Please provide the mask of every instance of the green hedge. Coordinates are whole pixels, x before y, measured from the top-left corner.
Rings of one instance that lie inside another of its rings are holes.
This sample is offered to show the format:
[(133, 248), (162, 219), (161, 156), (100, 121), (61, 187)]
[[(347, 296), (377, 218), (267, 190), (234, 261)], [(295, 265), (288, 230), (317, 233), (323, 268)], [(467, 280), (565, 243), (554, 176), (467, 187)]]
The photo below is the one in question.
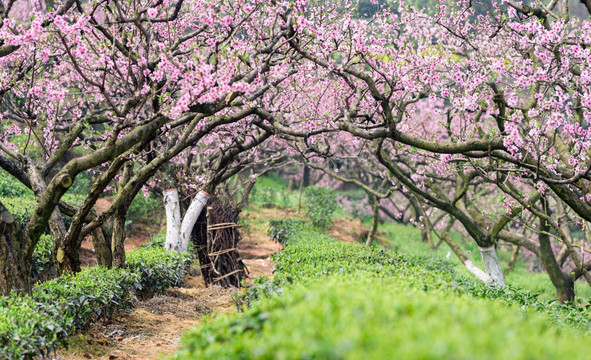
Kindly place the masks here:
[[(18, 197), (10, 197), (0, 196), (0, 202), (2, 202), (22, 227), (25, 227), (37, 205), (37, 203), (32, 193)], [(78, 206), (84, 201), (84, 195), (66, 193), (62, 199), (66, 202)], [(63, 216), (66, 227), (67, 229), (71, 223), (71, 218), (67, 216)], [(47, 226), (46, 233), (49, 229)]]
[(446, 263), (429, 258), (409, 257), (385, 250), (338, 242), (303, 225), (295, 224), (282, 252), (275, 255), (275, 278), (271, 281), (259, 280), (243, 297), (248, 309), (243, 314), (215, 316), (187, 334), (184, 338), (176, 359), (379, 359), (397, 358), (444, 359), (500, 358), (523, 359), (550, 358), (586, 358), (591, 344), (580, 339), (590, 328), (587, 309), (538, 301), (535, 295), (511, 289), (495, 289), (473, 282), (458, 275)]
[(169, 287), (182, 286), (184, 282), (184, 278), (185, 270), (191, 262), (191, 255), (188, 253), (178, 253), (169, 251), (156, 247), (146, 247), (129, 252), (126, 256), (127, 268), (140, 276), (140, 281), (137, 288), (139, 294), (143, 296), (162, 292)]
[(34, 281), (43, 280), (55, 274), (55, 270), (53, 258), (53, 239), (51, 235), (44, 234), (40, 238), (37, 244), (36, 244), (32, 258), (32, 270), (31, 275)]
[(337, 208), (336, 193), (334, 190), (322, 187), (311, 186), (306, 188), (304, 200), (305, 211), (307, 216), (311, 222), (313, 226), (317, 227), (321, 229), (326, 229), (332, 225), (334, 214)]
[(5, 171), (0, 169), (0, 197), (12, 197), (31, 196), (33, 192), (21, 183), (14, 177)]
[(0, 359), (26, 359), (46, 355), (65, 342), (65, 338), (78, 330), (86, 328), (98, 320), (110, 317), (114, 312), (130, 308), (136, 295), (146, 296), (162, 291), (167, 287), (181, 285), (185, 269), (191, 257), (187, 254), (180, 254), (156, 248), (136, 250), (129, 254), (129, 269), (86, 268), (78, 274), (65, 276), (35, 285), (33, 292), (30, 296), (15, 293), (5, 297), (0, 297)]

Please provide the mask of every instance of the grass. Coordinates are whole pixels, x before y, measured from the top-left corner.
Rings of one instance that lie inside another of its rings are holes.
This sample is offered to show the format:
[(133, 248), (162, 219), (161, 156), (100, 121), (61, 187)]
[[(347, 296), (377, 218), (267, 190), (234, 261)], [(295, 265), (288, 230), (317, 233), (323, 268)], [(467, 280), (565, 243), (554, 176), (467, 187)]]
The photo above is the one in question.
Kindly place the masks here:
[[(427, 243), (422, 242), (420, 229), (411, 225), (405, 225), (391, 222), (387, 222), (379, 225), (378, 229), (386, 234), (387, 247), (395, 249), (403, 253), (413, 255), (423, 255), (427, 254), (438, 259), (445, 260), (452, 265), (457, 272), (468, 277), (472, 276), (450, 250), (446, 244), (442, 243), (436, 250), (431, 252)], [(524, 262), (525, 259), (521, 258), (517, 262), (513, 271), (506, 275), (506, 282), (513, 287), (540, 294), (540, 297), (546, 300), (556, 299), (555, 289), (546, 273), (534, 273), (529, 270)], [(473, 263), (483, 269), (483, 265), (477, 245), (472, 241), (467, 241), (460, 233), (451, 233), (453, 237), (465, 251), (470, 251), (469, 257)], [(581, 279), (575, 285), (576, 296), (588, 302), (591, 298), (591, 287)], [(499, 249), (498, 254), (502, 267), (506, 269), (511, 256), (510, 252)]]

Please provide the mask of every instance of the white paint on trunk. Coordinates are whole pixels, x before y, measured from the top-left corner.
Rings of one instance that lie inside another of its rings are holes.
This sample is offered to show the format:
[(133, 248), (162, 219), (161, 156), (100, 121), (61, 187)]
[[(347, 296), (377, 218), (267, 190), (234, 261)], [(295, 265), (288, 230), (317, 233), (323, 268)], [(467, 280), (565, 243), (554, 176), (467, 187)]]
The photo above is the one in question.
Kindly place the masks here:
[(192, 230), (198, 218), (210, 197), (210, 195), (203, 191), (200, 191), (193, 200), (190, 205), (186, 212), (181, 224), (180, 233), (180, 247), (175, 251), (182, 252), (187, 251), (188, 244)]
[(477, 267), (468, 259), (469, 260), (466, 260), (464, 264), (468, 270), (480, 280), (487, 284), (489, 284), (491, 280), (490, 276), (479, 268)]
[(505, 287), (505, 280), (503, 272), (497, 256), (495, 245), (487, 248), (479, 248), (484, 265), (486, 273), (490, 278), (490, 285), (501, 287)]
[(181, 220), (180, 203), (177, 189), (169, 189), (164, 191), (164, 198), (167, 221), (166, 223), (167, 229), (165, 245), (165, 249), (178, 251), (181, 245), (180, 236)]

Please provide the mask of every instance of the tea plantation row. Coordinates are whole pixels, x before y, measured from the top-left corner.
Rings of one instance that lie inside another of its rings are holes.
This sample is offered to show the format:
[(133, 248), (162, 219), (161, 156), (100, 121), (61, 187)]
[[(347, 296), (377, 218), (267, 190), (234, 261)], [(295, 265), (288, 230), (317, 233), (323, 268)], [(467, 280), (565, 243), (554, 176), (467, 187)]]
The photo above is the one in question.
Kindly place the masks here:
[(496, 289), (475, 283), (458, 275), (443, 262), (426, 258), (413, 258), (380, 249), (338, 242), (298, 221), (274, 222), (271, 232), (280, 236), (285, 243), (285, 249), (275, 256), (276, 266), (275, 278), (271, 281), (259, 280), (244, 296), (243, 301), (248, 305), (245, 313), (215, 316), (185, 336), (176, 359), (358, 359), (391, 358), (447, 359), (490, 358), (533, 359), (552, 358), (586, 358), (591, 350), (591, 343), (582, 339), (591, 328), (589, 316), (585, 308), (540, 301), (535, 295), (510, 289)]
[(168, 287), (182, 285), (186, 267), (191, 263), (191, 257), (188, 253), (182, 254), (167, 251), (157, 246), (137, 249), (127, 254), (127, 269), (86, 268), (78, 274), (65, 276), (36, 285), (30, 296), (16, 293), (6, 297), (0, 297), (0, 359), (16, 359), (31, 358), (48, 354), (59, 346), (65, 344), (67, 337), (78, 330), (87, 328), (98, 320), (107, 318), (115, 312), (131, 308), (136, 296), (146, 297), (162, 291)]

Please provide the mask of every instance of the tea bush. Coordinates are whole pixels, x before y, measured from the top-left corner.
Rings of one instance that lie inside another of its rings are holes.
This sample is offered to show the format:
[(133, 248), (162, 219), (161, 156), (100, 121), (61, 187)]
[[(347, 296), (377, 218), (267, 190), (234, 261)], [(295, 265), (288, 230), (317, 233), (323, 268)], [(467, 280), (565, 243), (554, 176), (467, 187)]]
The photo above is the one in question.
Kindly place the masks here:
[(330, 227), (332, 223), (337, 206), (336, 195), (335, 191), (331, 189), (320, 187), (311, 186), (311, 187), (306, 188), (304, 201), (305, 211), (313, 226), (323, 229)]
[(139, 221), (144, 221), (159, 222), (158, 218), (163, 212), (164, 208), (161, 201), (152, 196), (150, 197), (145, 197), (142, 193), (138, 193), (132, 201), (128, 210), (126, 220), (126, 226), (128, 227)]
[(294, 232), (301, 228), (304, 223), (302, 220), (291, 219), (289, 218), (287, 219), (282, 219), (270, 220), (268, 223), (269, 227), (267, 233), (271, 239), (283, 244), (286, 240), (294, 237)]
[(16, 221), (23, 227), (26, 225), (30, 218), (32, 213), (37, 206), (37, 203), (32, 195), (28, 196), (18, 197), (0, 197), (0, 200), (8, 210), (13, 216)]
[(154, 293), (162, 293), (166, 288), (176, 286), (183, 286), (185, 270), (190, 264), (192, 259), (190, 253), (180, 253), (169, 251), (156, 247), (144, 248), (131, 251), (126, 256), (127, 268), (140, 276), (140, 281), (136, 289), (140, 295), (145, 296)]
[(46, 355), (65, 342), (65, 338), (78, 330), (86, 328), (98, 320), (108, 318), (115, 312), (131, 308), (136, 295), (147, 296), (171, 286), (179, 286), (183, 284), (184, 271), (190, 260), (190, 255), (171, 252), (155, 247), (135, 250), (129, 254), (128, 269), (85, 268), (80, 273), (65, 276), (42, 283), (36, 284), (30, 296), (16, 293), (0, 298), (0, 359), (28, 359)]
[(21, 183), (15, 178), (3, 170), (0, 170), (0, 197), (15, 197), (30, 196), (33, 194), (31, 190)]
[(37, 280), (45, 278), (55, 273), (53, 258), (53, 240), (51, 235), (44, 234), (40, 238), (34, 250), (32, 258), (32, 270), (31, 274), (32, 278)]
[(588, 312), (585, 308), (542, 302), (534, 295), (513, 289), (492, 288), (459, 276), (448, 263), (428, 257), (410, 257), (386, 250), (339, 242), (302, 224), (295, 224), (286, 240), (284, 250), (274, 256), (276, 272), (273, 281), (260, 280), (243, 295), (243, 301), (251, 306), (242, 314), (217, 316), (187, 334), (176, 359), (347, 359), (402, 358), (442, 359), (503, 358), (522, 359), (545, 358), (586, 358), (590, 344), (579, 339), (591, 328)]
[[(0, 202), (2, 202), (10, 212), (18, 223), (23, 227), (28, 223), (32, 213), (37, 208), (37, 203), (32, 193), (25, 196), (15, 197), (6, 197), (0, 196)], [(70, 193), (66, 193), (62, 199), (66, 202), (78, 206), (84, 201), (84, 195)], [(71, 223), (71, 218), (67, 216), (63, 216), (64, 222), (67, 229)], [(49, 227), (47, 227), (46, 232), (49, 232)]]

